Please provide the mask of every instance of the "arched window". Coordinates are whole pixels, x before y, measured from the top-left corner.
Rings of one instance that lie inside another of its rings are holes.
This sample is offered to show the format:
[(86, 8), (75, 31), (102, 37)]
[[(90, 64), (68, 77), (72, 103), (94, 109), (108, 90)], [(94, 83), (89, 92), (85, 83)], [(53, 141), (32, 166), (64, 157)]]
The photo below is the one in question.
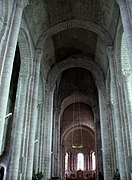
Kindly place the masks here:
[(77, 156), (77, 170), (82, 169), (80, 170), (84, 170), (84, 155), (82, 153), (78, 153)]
[(95, 153), (94, 151), (92, 154), (92, 170), (95, 170), (96, 166), (96, 162)]
[(65, 158), (65, 171), (69, 170), (68, 169), (68, 153), (66, 151)]

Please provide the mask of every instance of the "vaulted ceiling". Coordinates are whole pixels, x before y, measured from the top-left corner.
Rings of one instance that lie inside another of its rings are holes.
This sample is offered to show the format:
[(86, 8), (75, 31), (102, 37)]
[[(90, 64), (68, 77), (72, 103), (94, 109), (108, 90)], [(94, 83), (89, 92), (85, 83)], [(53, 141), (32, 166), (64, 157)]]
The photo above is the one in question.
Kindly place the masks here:
[[(112, 43), (113, 39), (114, 41), (116, 28), (119, 16), (119, 12), (118, 7), (115, 0), (111, 0), (109, 3), (109, 0), (71, 0), (29, 0), (29, 5), (25, 8), (24, 13), (24, 17), (27, 23), (35, 45), (39, 44), (41, 37), (45, 34), (52, 30), (54, 33), (54, 27), (61, 23), (65, 23), (71, 21), (78, 20), (80, 25), (82, 21), (88, 24), (92, 23), (93, 27), (87, 29), (83, 24), (83, 28), (73, 27), (62, 28), (62, 30), (59, 30), (48, 37), (44, 44), (44, 66), (46, 70), (44, 73), (47, 77), (48, 72), (53, 65), (57, 62), (62, 61), (72, 55), (77, 54), (81, 54), (92, 58), (92, 60), (97, 62), (103, 70), (105, 74), (107, 73), (108, 63), (106, 52), (106, 45), (107, 47), (106, 41), (99, 36), (98, 32), (99, 30), (103, 31), (107, 33), (107, 35), (104, 34), (104, 37), (108, 35)], [(97, 33), (92, 30), (94, 26), (98, 26)], [(60, 29), (59, 25), (57, 28)]]
[[(76, 68), (76, 58), (81, 56), (81, 61), (87, 60), (87, 58), (102, 72), (105, 79), (108, 74), (109, 66), (106, 49), (109, 44), (113, 44), (115, 36), (117, 25), (119, 18), (119, 10), (115, 0), (29, 0), (29, 4), (24, 11), (24, 18), (27, 24), (35, 46), (36, 47), (41, 44), (41, 48), (43, 48), (43, 57), (41, 69), (45, 78), (47, 78), (56, 65), (66, 60), (71, 57), (75, 59), (75, 68), (68, 69), (63, 72), (54, 74), (57, 78), (55, 83), (56, 85), (54, 93), (54, 106), (59, 106), (61, 109), (61, 130), (62, 136), (69, 127), (69, 132), (64, 142), (67, 147), (71, 147), (71, 138), (73, 133), (70, 129), (73, 125), (72, 115), (75, 104), (79, 103), (81, 107), (81, 112), (83, 115), (82, 125), (88, 127), (83, 130), (83, 135), (87, 137), (85, 143), (85, 147), (90, 150), (95, 149), (93, 137), (88, 130), (90, 128), (94, 134), (95, 129), (94, 124), (94, 118), (91, 106), (98, 105), (98, 92), (93, 74), (84, 68)], [(75, 139), (77, 140), (79, 136), (79, 129), (74, 129), (77, 138)], [(74, 95), (76, 92), (76, 101)], [(87, 140), (90, 143), (86, 145)]]

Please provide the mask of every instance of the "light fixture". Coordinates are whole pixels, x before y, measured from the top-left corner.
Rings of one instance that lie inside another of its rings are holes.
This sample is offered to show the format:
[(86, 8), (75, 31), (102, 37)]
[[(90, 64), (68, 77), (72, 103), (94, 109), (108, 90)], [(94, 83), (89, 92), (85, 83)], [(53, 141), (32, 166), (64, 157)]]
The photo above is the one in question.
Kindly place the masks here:
[(72, 148), (75, 149), (79, 149), (83, 148), (83, 144), (72, 144)]
[(12, 113), (10, 113), (6, 115), (5, 118), (6, 119), (11, 117), (12, 115)]

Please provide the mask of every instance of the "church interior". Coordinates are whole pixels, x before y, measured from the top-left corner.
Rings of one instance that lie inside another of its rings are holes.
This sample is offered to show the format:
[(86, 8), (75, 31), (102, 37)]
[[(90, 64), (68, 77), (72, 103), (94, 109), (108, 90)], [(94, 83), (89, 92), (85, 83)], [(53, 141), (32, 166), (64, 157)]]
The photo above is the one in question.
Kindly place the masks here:
[(58, 180), (132, 180), (132, 0), (9, 0), (0, 0), (0, 180)]

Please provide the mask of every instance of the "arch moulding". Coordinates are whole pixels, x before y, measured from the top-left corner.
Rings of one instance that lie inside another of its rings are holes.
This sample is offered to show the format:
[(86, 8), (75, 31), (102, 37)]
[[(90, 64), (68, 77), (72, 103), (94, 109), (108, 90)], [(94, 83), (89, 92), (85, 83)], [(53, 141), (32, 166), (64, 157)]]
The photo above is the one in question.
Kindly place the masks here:
[(103, 86), (104, 84), (104, 77), (102, 69), (97, 64), (93, 63), (91, 59), (89, 58), (83, 57), (79, 57), (79, 56), (77, 57), (71, 57), (56, 64), (55, 65), (49, 72), (48, 74), (47, 81), (47, 85), (51, 88), (49, 89), (54, 90), (56, 81), (59, 75), (65, 70), (71, 68), (78, 67), (86, 69), (90, 71), (93, 75), (95, 79), (95, 83), (98, 88), (103, 82)]
[(69, 21), (65, 21), (57, 24), (51, 27), (47, 30), (42, 33), (38, 39), (37, 44), (37, 48), (42, 48), (44, 45), (46, 41), (49, 37), (51, 37), (57, 33), (71, 28), (80, 28), (91, 31), (95, 33), (105, 42), (107, 46), (109, 46), (113, 44), (112, 40), (108, 32), (104, 29), (98, 25), (92, 22), (81, 20), (67, 20)]
[(69, 96), (62, 100), (64, 101), (60, 102), (61, 110), (61, 111), (60, 118), (66, 108), (70, 105), (74, 103), (79, 102), (83, 103), (91, 107), (95, 106), (96, 104), (95, 100), (91, 97), (89, 96), (84, 95), (80, 93), (77, 93), (76, 96), (77, 97), (75, 101), (75, 99), (74, 94), (73, 94)]
[[(69, 134), (73, 132), (73, 130), (77, 130), (80, 129), (79, 124), (75, 126), (74, 125), (69, 127), (69, 129), (68, 127), (62, 135), (61, 142), (62, 144), (65, 139), (66, 141), (66, 137), (67, 138)], [(88, 132), (93, 138), (95, 135), (94, 129), (90, 127), (90, 124), (89, 126), (83, 125), (82, 126), (82, 130), (84, 130)]]

